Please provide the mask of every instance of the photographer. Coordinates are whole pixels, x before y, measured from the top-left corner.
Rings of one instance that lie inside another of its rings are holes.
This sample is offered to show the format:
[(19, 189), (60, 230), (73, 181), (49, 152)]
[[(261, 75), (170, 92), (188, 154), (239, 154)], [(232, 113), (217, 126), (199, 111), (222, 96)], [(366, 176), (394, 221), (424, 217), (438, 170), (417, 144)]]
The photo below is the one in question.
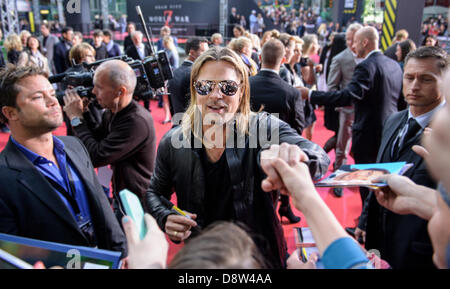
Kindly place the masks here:
[(86, 146), (95, 167), (111, 164), (113, 169), (113, 191), (116, 193), (126, 188), (141, 198), (148, 187), (153, 170), (155, 153), (155, 131), (151, 114), (132, 99), (137, 80), (133, 69), (125, 62), (118, 60), (111, 60), (103, 63), (96, 69), (93, 82), (94, 86), (93, 91), (100, 106), (106, 109), (98, 129), (91, 129), (82, 118), (87, 107), (77, 93), (68, 90), (64, 98), (65, 104), (64, 110), (71, 121), (72, 126), (76, 134)]
[[(86, 68), (80, 64), (84, 63), (89, 64), (95, 62), (96, 51), (90, 44), (86, 43), (81, 43), (72, 47), (69, 53), (69, 59), (71, 63), (75, 63), (76, 65), (71, 67), (64, 72), (67, 73), (76, 72), (78, 73), (89, 72)], [(88, 111), (83, 116), (87, 123), (89, 127), (97, 127), (101, 121), (103, 111), (94, 104), (94, 102), (88, 103)], [(73, 129), (70, 124), (70, 119), (64, 114), (64, 120), (66, 124), (67, 135), (74, 135)], [(74, 87), (68, 87), (64, 84), (62, 84), (62, 91), (66, 90), (67, 88), (71, 89)]]

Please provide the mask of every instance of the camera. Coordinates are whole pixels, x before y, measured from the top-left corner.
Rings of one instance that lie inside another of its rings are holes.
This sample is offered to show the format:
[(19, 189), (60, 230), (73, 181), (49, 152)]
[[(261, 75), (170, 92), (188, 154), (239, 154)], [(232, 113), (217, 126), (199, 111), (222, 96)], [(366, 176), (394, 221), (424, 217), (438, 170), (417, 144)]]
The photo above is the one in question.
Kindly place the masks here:
[(57, 92), (57, 97), (60, 103), (63, 104), (63, 97), (65, 93), (65, 88), (69, 87), (73, 87), (76, 92), (82, 97), (86, 97), (90, 99), (95, 99), (95, 95), (92, 93), (95, 68), (104, 62), (118, 59), (126, 62), (132, 68), (136, 75), (137, 81), (134, 93), (134, 98), (141, 100), (147, 100), (153, 98), (153, 90), (161, 88), (165, 86), (165, 80), (169, 80), (173, 77), (173, 73), (169, 63), (167, 55), (165, 51), (160, 51), (155, 55), (149, 56), (142, 60), (134, 60), (125, 55), (123, 56), (109, 58), (97, 61), (90, 64), (84, 63), (75, 65), (75, 70), (84, 70), (83, 72), (75, 71), (59, 74), (49, 77), (50, 83), (59, 83), (63, 91)]
[[(74, 66), (74, 70), (85, 70), (81, 72), (75, 71), (56, 75), (49, 77), (50, 83), (60, 83), (61, 92), (57, 93), (57, 97), (60, 103), (64, 105), (63, 98), (66, 87), (73, 87), (80, 96), (95, 100), (95, 95), (92, 93), (95, 68), (104, 62), (116, 59), (124, 61), (132, 68), (136, 75), (137, 79), (137, 83), (134, 92), (134, 97), (139, 100), (148, 100), (154, 97), (153, 91), (165, 87), (165, 81), (173, 78), (173, 74), (166, 51), (161, 51), (155, 53), (151, 40), (147, 43), (150, 47), (151, 55), (142, 60), (134, 60), (125, 55), (100, 60), (89, 64), (85, 63), (79, 64)], [(137, 12), (140, 18), (148, 40), (152, 38), (148, 32), (147, 28), (140, 6), (136, 6)]]

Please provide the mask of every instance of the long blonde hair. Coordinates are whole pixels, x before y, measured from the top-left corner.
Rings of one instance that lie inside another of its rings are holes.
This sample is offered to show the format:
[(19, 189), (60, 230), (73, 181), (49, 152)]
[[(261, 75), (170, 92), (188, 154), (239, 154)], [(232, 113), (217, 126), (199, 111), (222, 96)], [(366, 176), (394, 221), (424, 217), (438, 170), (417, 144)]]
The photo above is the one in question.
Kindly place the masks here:
[(236, 117), (235, 116), (237, 132), (243, 135), (248, 133), (249, 129), (249, 121), (251, 113), (250, 104), (250, 88), (248, 76), (246, 68), (240, 56), (232, 50), (228, 48), (216, 47), (212, 47), (197, 58), (192, 67), (190, 83), (190, 89), (191, 97), (190, 104), (185, 113), (182, 120), (182, 126), (183, 134), (186, 139), (189, 139), (191, 131), (195, 137), (199, 138), (200, 132), (197, 130), (202, 128), (200, 127), (195, 127), (195, 116), (200, 115), (196, 104), (197, 102), (197, 94), (194, 87), (194, 84), (198, 77), (201, 69), (206, 62), (213, 61), (218, 62), (223, 61), (233, 65), (237, 74), (241, 79), (241, 90), (242, 95), (237, 112), (238, 113)]
[(8, 35), (5, 41), (4, 45), (8, 52), (12, 50), (21, 51), (23, 50), (23, 46), (20, 37), (16, 34), (11, 34), (9, 35)]
[(318, 39), (317, 35), (313, 34), (308, 34), (303, 37), (304, 44), (303, 47), (303, 54), (305, 57), (309, 56), (311, 49), (314, 43), (314, 42), (318, 41)]

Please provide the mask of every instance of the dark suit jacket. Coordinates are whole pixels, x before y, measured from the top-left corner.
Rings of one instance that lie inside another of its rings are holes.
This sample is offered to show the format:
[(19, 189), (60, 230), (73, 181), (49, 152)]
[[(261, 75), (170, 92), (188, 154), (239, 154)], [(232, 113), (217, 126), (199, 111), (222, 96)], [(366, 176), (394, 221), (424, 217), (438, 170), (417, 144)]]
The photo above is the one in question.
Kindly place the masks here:
[[(141, 60), (141, 59), (138, 52), (136, 47), (133, 45), (126, 50), (125, 54), (129, 57), (130, 57), (135, 60)], [(149, 49), (147, 45), (145, 45), (145, 57), (150, 55), (151, 54)]]
[(279, 113), (279, 118), (287, 123), (301, 135), (305, 125), (304, 110), (304, 103), (298, 90), (287, 83), (276, 73), (269, 71), (260, 71), (258, 74), (250, 78), (251, 105), (252, 111), (259, 111), (262, 105), (264, 106), (264, 111), (271, 113)]
[(347, 106), (353, 103), (355, 108), (355, 116), (352, 135), (353, 141), (353, 145), (352, 150), (355, 157), (355, 161), (359, 162), (358, 157), (364, 158), (369, 162), (374, 162), (381, 142), (382, 127), (385, 120), (393, 113), (397, 111), (397, 105), (398, 99), (401, 93), (402, 81), (402, 72), (400, 66), (394, 61), (385, 56), (380, 52), (374, 52), (365, 60), (356, 66), (351, 82), (341, 91), (322, 92), (318, 91), (313, 91), (311, 95), (311, 103), (321, 105), (331, 104), (337, 106)]
[(396, 44), (393, 44), (386, 49), (386, 51), (384, 51), (384, 55), (394, 60), (395, 61), (399, 61), (397, 60), (396, 51), (398, 43), (394, 43)]
[(131, 35), (127, 35), (124, 40), (124, 51), (125, 51), (129, 48), (133, 46), (134, 46), (133, 42), (130, 36)]
[(122, 53), (120, 47), (117, 43), (114, 43), (112, 47), (108, 52), (107, 50), (108, 55), (107, 56), (108, 58), (112, 57), (116, 57), (122, 55)]
[(168, 81), (168, 88), (170, 95), (170, 99), (172, 110), (173, 110), (172, 115), (176, 113), (184, 113), (189, 105), (190, 99), (190, 77), (192, 66), (191, 62), (184, 61), (179, 68), (175, 69), (173, 73), (173, 78)]
[(16, 65), (18, 61), (20, 56), (20, 52), (14, 49), (11, 49), (7, 54), (7, 59), (9, 63)]
[(105, 44), (103, 42), (100, 47), (96, 48), (93, 46), (96, 52), (96, 60), (102, 60), (108, 58), (108, 52)]
[[(393, 268), (434, 268), (432, 257), (433, 251), (427, 228), (427, 221), (424, 220), (414, 215), (399, 215), (392, 212), (379, 205), (373, 192), (371, 192), (365, 202), (363, 211), (358, 227), (365, 229), (367, 233), (365, 245), (367, 249), (376, 249), (380, 251), (382, 259), (386, 260)], [(404, 175), (409, 178), (417, 184), (436, 189), (437, 185), (433, 180), (427, 171), (425, 162), (421, 157), (412, 151), (412, 146), (420, 143), (422, 132), (406, 142), (397, 159), (391, 158), (391, 151), (394, 142), (399, 132), (406, 123), (408, 116), (408, 110), (404, 110), (389, 117), (384, 126), (381, 145), (378, 153), (377, 162), (389, 162), (404, 161), (415, 164)]]
[(65, 72), (69, 67), (71, 67), (69, 60), (69, 51), (66, 46), (64, 41), (59, 41), (61, 42), (56, 43), (54, 47), (54, 51), (53, 60), (57, 74)]
[[(30, 238), (73, 245), (88, 246), (88, 241), (80, 230), (73, 216), (48, 181), (10, 140), (0, 155), (0, 232)], [(87, 152), (81, 141), (73, 137), (58, 137), (65, 143), (65, 152), (77, 171), (85, 185), (93, 224), (99, 248), (104, 249), (126, 252), (126, 239), (111, 208), (102, 188), (98, 181)]]

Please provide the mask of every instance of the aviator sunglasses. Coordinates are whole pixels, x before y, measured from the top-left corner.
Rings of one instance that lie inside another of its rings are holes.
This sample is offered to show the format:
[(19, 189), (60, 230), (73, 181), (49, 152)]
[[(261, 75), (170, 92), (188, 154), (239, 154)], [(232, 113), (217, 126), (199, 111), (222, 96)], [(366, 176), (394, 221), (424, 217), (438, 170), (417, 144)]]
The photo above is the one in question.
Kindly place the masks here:
[(221, 92), (221, 93), (227, 96), (234, 96), (241, 85), (232, 80), (215, 81), (209, 80), (198, 80), (194, 82), (194, 87), (196, 91), (199, 95), (205, 96), (211, 93), (214, 89), (216, 85), (217, 83)]

